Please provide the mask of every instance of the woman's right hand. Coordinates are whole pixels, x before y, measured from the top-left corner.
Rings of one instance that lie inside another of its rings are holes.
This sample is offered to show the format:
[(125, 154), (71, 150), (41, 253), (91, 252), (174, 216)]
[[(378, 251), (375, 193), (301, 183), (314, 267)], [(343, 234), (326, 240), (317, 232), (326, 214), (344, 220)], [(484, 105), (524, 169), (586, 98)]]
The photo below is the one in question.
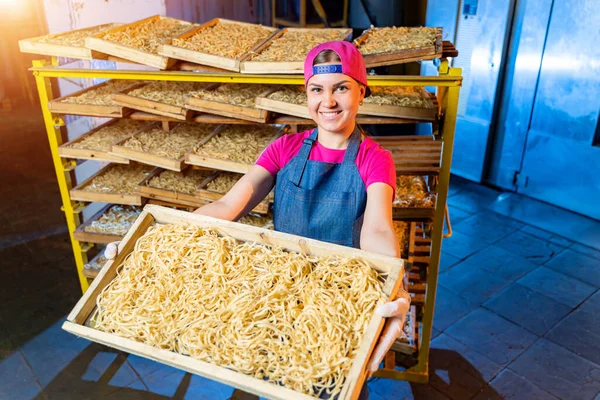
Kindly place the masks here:
[(104, 256), (109, 260), (113, 260), (117, 256), (118, 252), (119, 241), (115, 241), (117, 242), (112, 242), (107, 245), (104, 252)]

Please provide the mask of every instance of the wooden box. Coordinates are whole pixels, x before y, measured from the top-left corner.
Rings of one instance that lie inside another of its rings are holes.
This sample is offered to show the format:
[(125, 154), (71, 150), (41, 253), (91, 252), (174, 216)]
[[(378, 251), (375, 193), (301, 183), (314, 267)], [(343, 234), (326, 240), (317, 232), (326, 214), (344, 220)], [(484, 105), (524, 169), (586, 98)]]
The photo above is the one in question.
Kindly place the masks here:
[(310, 114), (306, 105), (296, 104), (280, 100), (271, 99), (268, 96), (283, 88), (283, 86), (276, 86), (271, 88), (256, 98), (256, 107), (260, 109), (275, 112), (286, 115), (295, 116), (311, 120)]
[(424, 136), (392, 136), (380, 137), (372, 136), (370, 137), (392, 153), (398, 175), (437, 175), (440, 169), (442, 142), (434, 139), (432, 135)]
[[(248, 164), (242, 163), (237, 161), (197, 154), (192, 150), (186, 154), (185, 163), (189, 165), (194, 165), (207, 168), (244, 174), (250, 171), (254, 164), (255, 163)], [(225, 134), (224, 130), (228, 128), (225, 126), (216, 130), (199, 145), (198, 148), (207, 143), (214, 137), (222, 133)], [(284, 133), (284, 128), (277, 130), (268, 143), (271, 143)], [(265, 126), (266, 129), (271, 126)]]
[[(134, 109), (157, 115), (163, 116), (182, 121), (190, 120), (195, 113), (193, 110), (186, 108), (184, 104), (179, 105), (147, 99), (131, 94), (132, 91), (146, 86), (163, 83), (159, 81), (154, 82), (147, 82), (132, 86), (114, 94), (113, 98), (116, 103)], [(189, 85), (191, 83), (185, 82), (168, 82), (169, 85), (185, 84)], [(195, 83), (200, 87), (204, 87), (208, 84), (201, 84)]]
[[(89, 326), (89, 320), (95, 311), (97, 298), (101, 292), (117, 275), (118, 267), (133, 250), (136, 242), (153, 223), (172, 224), (184, 223), (204, 227), (214, 228), (222, 235), (240, 240), (279, 246), (289, 251), (306, 253), (325, 257), (332, 254), (340, 254), (357, 257), (367, 260), (372, 267), (381, 273), (384, 280), (383, 292), (386, 298), (392, 298), (402, 284), (403, 263), (401, 259), (381, 255), (260, 228), (164, 208), (159, 206), (149, 205), (145, 209), (119, 246), (118, 257), (105, 265), (87, 291), (68, 316), (63, 329), (80, 337), (133, 354), (152, 359), (161, 363), (226, 384), (257, 395), (273, 399), (314, 399), (314, 398), (287, 388), (222, 367), (163, 349), (159, 349), (139, 342), (95, 329)], [(346, 377), (338, 399), (356, 399), (366, 378), (368, 361), (384, 324), (384, 319), (374, 313), (369, 322), (356, 356)]]
[[(204, 197), (200, 196), (196, 193), (192, 194), (185, 193), (181, 193), (171, 190), (150, 186), (150, 180), (165, 171), (158, 168), (139, 184), (138, 192), (142, 197), (154, 200), (190, 207), (200, 207), (213, 201), (205, 196)], [(210, 177), (207, 177), (198, 187), (202, 187)], [(180, 173), (191, 172), (190, 168)]]
[(92, 224), (93, 222), (97, 221), (115, 205), (109, 204), (101, 209), (88, 220), (79, 226), (77, 228), (74, 232), (73, 235), (76, 240), (83, 242), (106, 244), (117, 241), (120, 241), (125, 235), (119, 234), (114, 234), (94, 232), (86, 232), (86, 228)]
[[(199, 186), (196, 192), (196, 196), (201, 199), (207, 202), (213, 202), (223, 197), (226, 193), (215, 192), (208, 189), (208, 184), (212, 181), (217, 178), (222, 174), (230, 173), (231, 172), (217, 171)], [(252, 211), (253, 212), (261, 214), (267, 214), (270, 208), (270, 204), (274, 198), (272, 191), (268, 196), (255, 207)]]
[[(188, 96), (186, 99), (186, 108), (207, 113), (220, 115), (228, 117), (241, 119), (259, 123), (266, 123), (268, 118), (269, 118), (270, 112), (265, 110), (259, 109), (255, 105), (251, 107), (199, 98)], [(220, 85), (213, 85), (205, 90), (217, 90)]]
[[(76, 148), (72, 147), (74, 144), (78, 143), (91, 136), (102, 129), (119, 123), (122, 119), (113, 119), (91, 130), (87, 133), (58, 147), (59, 155), (64, 158), (83, 159), (112, 162), (113, 163), (129, 164), (129, 160), (125, 158), (109, 153), (110, 147), (106, 150), (96, 150)], [(140, 129), (143, 129), (146, 124), (141, 123)]]
[[(435, 43), (429, 46), (385, 52), (369, 54), (362, 54), (367, 68), (405, 63), (422, 60), (427, 60), (441, 57), (442, 53), (442, 28), (438, 28), (437, 31)], [(361, 44), (365, 42), (374, 29), (381, 29), (379, 28), (372, 28), (363, 32), (361, 36), (354, 40), (354, 44), (360, 49)], [(411, 29), (421, 29), (419, 28), (408, 28)], [(394, 40), (391, 36), (390, 41)]]
[[(158, 20), (167, 20), (176, 22), (191, 29), (195, 26), (189, 22), (156, 15), (151, 17), (98, 34), (86, 39), (86, 47), (100, 52), (126, 60), (162, 69), (166, 69), (174, 65), (177, 60), (158, 54), (139, 49), (132, 46), (125, 45), (103, 39), (104, 35), (115, 33), (140, 26)], [(171, 38), (162, 44), (170, 43)], [(180, 36), (180, 32), (172, 37)]]
[[(188, 149), (180, 158), (176, 159), (170, 158), (166, 156), (159, 155), (148, 152), (127, 147), (124, 146), (124, 143), (142, 133), (156, 128), (160, 128), (160, 124), (156, 123), (149, 126), (145, 129), (139, 131), (133, 135), (122, 140), (111, 147), (110, 153), (120, 157), (150, 165), (180, 172), (184, 168), (184, 164), (186, 159), (186, 154), (193, 149), (192, 148)], [(168, 140), (168, 136), (179, 127), (175, 127), (170, 132), (164, 132), (165, 140)], [(212, 137), (213, 133), (210, 133), (207, 137)], [(205, 125), (198, 125), (199, 128)]]
[[(109, 164), (74, 188), (70, 190), (71, 200), (74, 200), (88, 202), (95, 202), (110, 203), (128, 205), (133, 205), (142, 206), (142, 197), (138, 194), (103, 192), (94, 192), (86, 190), (85, 189), (95, 178), (105, 173), (115, 166), (111, 164)], [(151, 173), (150, 169), (147, 173)], [(142, 180), (141, 178), (138, 183)]]
[[(159, 53), (164, 56), (199, 64), (211, 66), (230, 71), (240, 72), (240, 62), (244, 58), (272, 36), (279, 29), (270, 27), (262, 27), (271, 32), (256, 44), (256, 45), (234, 58), (193, 50), (178, 46), (172, 43), (163, 45)], [(188, 39), (218, 24), (228, 25), (249, 26), (259, 26), (259, 25), (235, 21), (219, 18), (215, 18), (200, 26), (176, 38), (177, 39)], [(232, 42), (231, 46), (235, 46)]]
[[(431, 97), (427, 91), (422, 87), (409, 88), (409, 89), (417, 92), (421, 100), (427, 107), (413, 107), (384, 104), (370, 103), (368, 97), (359, 108), (359, 113), (365, 115), (369, 115), (410, 119), (415, 120), (434, 121), (437, 116), (437, 110)], [(377, 94), (379, 87), (371, 88), (373, 94)], [(405, 88), (399, 87), (397, 89), (401, 90)]]
[(100, 251), (92, 260), (85, 264), (82, 273), (86, 278), (93, 279), (98, 275), (100, 271), (108, 261), (104, 256), (104, 250)]
[(130, 114), (133, 110), (117, 104), (106, 105), (88, 104), (65, 103), (61, 100), (72, 97), (76, 97), (85, 93), (93, 91), (108, 85), (111, 81), (107, 81), (82, 90), (81, 90), (71, 94), (54, 99), (48, 102), (48, 109), (53, 113), (63, 114), (82, 115), (111, 118), (121, 118)]
[(61, 33), (19, 40), (19, 47), (21, 52), (35, 54), (88, 60), (93, 59), (106, 59), (107, 55), (90, 49), (85, 47), (84, 43), (81, 45), (61, 43), (52, 43), (53, 39), (60, 39), (75, 35), (92, 35), (112, 29), (122, 25), (118, 23), (110, 23)]
[[(240, 73), (259, 74), (303, 74), (304, 61), (306, 54), (298, 60), (274, 61), (255, 61), (254, 58), (259, 55), (276, 41), (289, 32), (309, 32), (315, 29), (297, 28), (284, 28), (258, 47), (240, 63)], [(352, 34), (352, 29), (344, 28), (332, 28), (327, 31), (337, 32), (336, 38), (331, 40), (345, 40), (350, 38)], [(321, 29), (317, 29), (319, 32)]]

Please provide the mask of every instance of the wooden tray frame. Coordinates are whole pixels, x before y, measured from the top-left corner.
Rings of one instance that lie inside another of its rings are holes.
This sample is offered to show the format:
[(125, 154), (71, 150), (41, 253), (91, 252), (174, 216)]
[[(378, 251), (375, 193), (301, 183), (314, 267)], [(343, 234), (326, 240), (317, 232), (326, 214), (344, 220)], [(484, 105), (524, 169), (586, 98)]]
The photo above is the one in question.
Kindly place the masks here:
[[(367, 68), (405, 63), (422, 60), (428, 60), (442, 57), (442, 28), (437, 28), (438, 32), (437, 33), (436, 40), (434, 45), (420, 48), (402, 50), (364, 55), (363, 56)], [(357, 48), (366, 40), (372, 31), (371, 29), (367, 29), (353, 42)]]
[[(86, 278), (91, 279), (95, 279), (99, 272), (105, 267), (103, 266), (99, 269), (101, 270), (90, 269), (92, 268), (87, 268), (88, 265), (94, 263), (98, 258), (104, 254), (104, 249), (103, 249), (90, 261), (84, 265), (84, 267), (82, 271), (82, 273)], [(105, 265), (109, 262), (107, 261), (107, 263), (103, 264)]]
[[(289, 31), (301, 31), (314, 30), (319, 28), (283, 28), (255, 49), (253, 53), (249, 53), (241, 62), (240, 67), (240, 73), (259, 74), (303, 74), (304, 59), (297, 61), (251, 61), (255, 56), (259, 54), (271, 45), (275, 41)], [(346, 28), (330, 28), (339, 32), (340, 36), (338, 40), (346, 40), (350, 38), (352, 34), (352, 29)]]
[(86, 232), (85, 228), (102, 217), (114, 204), (108, 204), (96, 213), (89, 219), (82, 224), (77, 227), (73, 234), (74, 239), (83, 242), (93, 243), (106, 244), (113, 242), (122, 240), (123, 236), (112, 234), (90, 232)]
[(130, 95), (128, 93), (134, 90), (151, 84), (151, 82), (143, 82), (136, 85), (131, 86), (123, 90), (112, 95), (113, 100), (118, 104), (132, 109), (167, 117), (183, 121), (190, 120), (195, 111), (188, 109), (183, 106), (179, 106), (146, 99)]
[(102, 174), (112, 167), (112, 163), (104, 167), (74, 188), (70, 190), (70, 194), (71, 200), (74, 200), (86, 202), (94, 202), (109, 203), (125, 205), (134, 205), (139, 206), (143, 205), (143, 201), (140, 195), (134, 194), (108, 193), (103, 193), (91, 192), (83, 190), (94, 178)]
[[(189, 165), (194, 165), (202, 167), (225, 171), (245, 174), (250, 171), (250, 170), (254, 164), (244, 164), (239, 162), (205, 156), (194, 153), (193, 149), (185, 155), (185, 163)], [(198, 146), (202, 146), (219, 133), (225, 128), (222, 126), (218, 128), (210, 135), (201, 142)], [(282, 135), (285, 131), (285, 128), (280, 128), (273, 136), (267, 145), (267, 146)]]
[(268, 98), (269, 95), (283, 88), (283, 85), (279, 85), (271, 88), (264, 92), (256, 98), (256, 107), (260, 109), (287, 115), (294, 116), (311, 120), (311, 117), (307, 106), (272, 99)]
[[(220, 115), (228, 117), (246, 120), (258, 123), (266, 123), (271, 114), (269, 111), (258, 109), (260, 108), (242, 106), (214, 101), (187, 96), (185, 103), (185, 107), (189, 109), (201, 112)], [(217, 84), (206, 89), (210, 90), (215, 90), (221, 85)]]
[(359, 108), (359, 114), (408, 119), (428, 121), (435, 121), (438, 115), (438, 111), (432, 99), (432, 95), (426, 92), (426, 96), (422, 97), (426, 99), (427, 104), (427, 108), (397, 106), (383, 104), (363, 103)]
[[(164, 56), (199, 64), (206, 65), (229, 71), (240, 72), (240, 65), (241, 61), (267, 41), (278, 32), (277, 28), (264, 26), (262, 27), (272, 32), (267, 37), (248, 51), (235, 58), (221, 56), (188, 49), (176, 46), (172, 44), (163, 44), (158, 53)], [(259, 26), (258, 24), (254, 24), (236, 21), (220, 18), (215, 18), (198, 27), (181, 35), (176, 39), (186, 39), (195, 35), (201, 31), (212, 27), (218, 24), (243, 25)]]
[(76, 115), (82, 115), (109, 118), (123, 118), (133, 112), (133, 110), (120, 105), (100, 105), (80, 104), (62, 103), (61, 101), (70, 97), (75, 97), (87, 92), (94, 90), (106, 85), (112, 81), (107, 81), (65, 96), (54, 99), (48, 102), (48, 108), (52, 113)]
[[(110, 154), (113, 154), (120, 157), (150, 165), (174, 171), (181, 172), (185, 167), (186, 155), (193, 150), (192, 148), (185, 152), (183, 156), (176, 160), (144, 151), (140, 151), (123, 146), (126, 141), (144, 132), (161, 126), (161, 123), (154, 123), (139, 131), (132, 135), (117, 142), (111, 146)], [(221, 128), (217, 126), (214, 131), (210, 133), (207, 137), (213, 137), (215, 132)], [(180, 125), (178, 125), (164, 134), (166, 139), (170, 133)]]
[[(125, 158), (113, 155), (109, 151), (93, 150), (75, 148), (69, 147), (72, 145), (79, 142), (92, 135), (103, 128), (119, 122), (121, 119), (114, 119), (98, 126), (81, 136), (58, 147), (59, 156), (65, 158), (105, 161), (114, 163), (129, 164), (129, 160)], [(120, 140), (113, 143), (114, 144), (120, 142)], [(145, 129), (145, 126), (139, 129)]]
[[(138, 192), (142, 197), (187, 207), (200, 207), (211, 202), (207, 199), (194, 194), (180, 193), (173, 191), (149, 186), (150, 180), (154, 177), (165, 171), (164, 169), (157, 168), (140, 183), (138, 190)], [(202, 186), (207, 180), (206, 178), (198, 187)], [(181, 172), (184, 173), (185, 171), (189, 171), (192, 169), (187, 169)]]
[[(197, 197), (205, 201), (209, 202), (213, 202), (218, 200), (222, 198), (225, 194), (207, 190), (206, 188), (209, 182), (215, 179), (222, 173), (231, 171), (216, 171), (212, 175), (207, 178), (198, 188), (196, 192)], [(273, 191), (268, 196), (260, 202), (251, 212), (261, 214), (268, 214), (270, 209), (270, 205), (274, 198)]]
[[(165, 208), (160, 206), (148, 205), (144, 210), (134, 225), (119, 245), (118, 255), (104, 267), (68, 316), (62, 327), (66, 331), (89, 340), (144, 357), (226, 384), (257, 395), (280, 400), (315, 398), (272, 383), (186, 356), (127, 339), (86, 326), (96, 307), (96, 298), (107, 285), (116, 277), (118, 268), (133, 249), (137, 240), (145, 233), (152, 223), (184, 223), (198, 226), (215, 228), (220, 234), (242, 240), (274, 245), (292, 251), (324, 256), (338, 253), (347, 256), (355, 256), (368, 260), (373, 268), (387, 275), (383, 288), (386, 298), (392, 298), (402, 285), (403, 261), (400, 259), (274, 231)], [(338, 399), (356, 399), (366, 378), (369, 358), (384, 325), (384, 318), (374, 313), (368, 325), (364, 337)]]
[[(175, 64), (177, 60), (158, 54), (151, 53), (129, 46), (120, 44), (102, 39), (101, 37), (108, 33), (112, 33), (124, 30), (128, 28), (140, 25), (159, 19), (166, 19), (175, 20), (175, 18), (166, 17), (158, 15), (156, 15), (128, 24), (119, 27), (93, 36), (86, 39), (85, 46), (90, 49), (94, 50), (126, 60), (149, 66), (158, 68), (163, 70), (169, 68)], [(193, 24), (183, 20), (176, 20), (185, 25), (189, 24), (191, 30), (194, 26)]]
[(371, 138), (391, 152), (395, 163), (396, 171), (398, 175), (438, 175), (441, 167), (441, 162), (442, 142), (434, 139), (432, 135), (426, 136), (393, 136), (381, 137), (371, 136)]
[(114, 28), (123, 24), (117, 23), (108, 23), (60, 33), (19, 40), (19, 47), (21, 52), (26, 53), (50, 56), (89, 60), (94, 59), (105, 59), (109, 56), (103, 53), (89, 49), (84, 46), (72, 46), (60, 44), (40, 42), (40, 40), (47, 38), (56, 38), (67, 34), (104, 27), (108, 28), (102, 31), (107, 31), (109, 26), (115, 25)]

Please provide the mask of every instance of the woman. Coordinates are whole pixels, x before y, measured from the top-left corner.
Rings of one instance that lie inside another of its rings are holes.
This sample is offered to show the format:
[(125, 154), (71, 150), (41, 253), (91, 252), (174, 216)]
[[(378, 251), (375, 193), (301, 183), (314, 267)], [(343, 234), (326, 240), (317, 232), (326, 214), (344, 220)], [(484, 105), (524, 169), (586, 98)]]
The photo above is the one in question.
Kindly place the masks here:
[[(228, 193), (219, 200), (202, 207), (194, 212), (204, 215), (235, 221), (247, 214), (275, 187), (274, 222), (276, 230), (396, 257), (400, 257), (400, 248), (393, 228), (392, 212), (396, 175), (391, 154), (368, 137), (363, 137), (355, 121), (359, 106), (370, 93), (364, 61), (359, 51), (350, 42), (338, 41), (318, 45), (308, 53), (304, 66), (304, 73), (309, 113), (319, 127), (311, 131), (283, 136), (266, 148), (250, 171), (241, 178)], [(376, 371), (385, 354), (401, 332), (405, 316), (410, 306), (410, 295), (401, 290), (398, 299), (378, 307), (376, 312), (387, 319), (384, 331), (368, 366), (370, 373)], [(116, 246), (110, 246), (106, 252), (107, 256), (116, 254)]]

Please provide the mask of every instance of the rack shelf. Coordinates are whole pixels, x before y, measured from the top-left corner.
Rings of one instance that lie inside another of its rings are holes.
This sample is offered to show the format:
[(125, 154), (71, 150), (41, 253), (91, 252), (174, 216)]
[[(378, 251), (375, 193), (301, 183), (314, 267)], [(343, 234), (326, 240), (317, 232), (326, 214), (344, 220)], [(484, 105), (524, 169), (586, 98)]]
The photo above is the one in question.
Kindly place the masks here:
[[(424, 166), (422, 161), (399, 165), (400, 173), (414, 173), (435, 178), (436, 206), (421, 218), (428, 221), (430, 230), (415, 225), (413, 246), (410, 253), (412, 268), (408, 274), (408, 291), (412, 292), (415, 330), (410, 352), (415, 361), (407, 368), (401, 355), (406, 355), (406, 345), (401, 349), (394, 359), (399, 363), (395, 366), (391, 356), (386, 358), (386, 367), (376, 372), (374, 376), (425, 383), (428, 379), (428, 362), (442, 238), (453, 148), (459, 95), (462, 78), (460, 69), (449, 67), (447, 57), (456, 56), (456, 50), (450, 42), (444, 42), (442, 57), (437, 76), (369, 76), (369, 86), (425, 86), (437, 88), (434, 100), (439, 110), (439, 117), (432, 124), (434, 134), (423, 149), (426, 153), (439, 155), (439, 160), (434, 160), (435, 156), (428, 157)], [(74, 164), (64, 162), (58, 149), (62, 142), (61, 124), (63, 120), (49, 109), (48, 102), (53, 99), (50, 84), (51, 78), (99, 78), (165, 81), (207, 82), (302, 85), (304, 80), (302, 75), (255, 75), (226, 72), (204, 68), (194, 71), (179, 70), (157, 71), (133, 64), (118, 70), (85, 68), (80, 62), (59, 66), (56, 57), (51, 60), (34, 60), (31, 70), (35, 76), (47, 134), (57, 177), (81, 287), (85, 293), (89, 284), (84, 268), (88, 261), (87, 252), (91, 248), (89, 243), (78, 241), (74, 234), (80, 224), (80, 203), (71, 199), (70, 192), (74, 187)], [(244, 124), (252, 122), (200, 113), (192, 117), (191, 121), (199, 123), (215, 123)], [(385, 117), (359, 117), (358, 122), (362, 124), (373, 124), (377, 123), (394, 124), (414, 123), (419, 121)], [(170, 123), (178, 120), (137, 111), (126, 116), (132, 119), (154, 121), (163, 121), (163, 126), (168, 127)], [(311, 124), (310, 120), (276, 114), (268, 123), (295, 125)], [(383, 138), (382, 145), (394, 146), (399, 145)], [(402, 142), (398, 152), (406, 151), (406, 142)], [(398, 366), (405, 367), (405, 370), (398, 370)]]

